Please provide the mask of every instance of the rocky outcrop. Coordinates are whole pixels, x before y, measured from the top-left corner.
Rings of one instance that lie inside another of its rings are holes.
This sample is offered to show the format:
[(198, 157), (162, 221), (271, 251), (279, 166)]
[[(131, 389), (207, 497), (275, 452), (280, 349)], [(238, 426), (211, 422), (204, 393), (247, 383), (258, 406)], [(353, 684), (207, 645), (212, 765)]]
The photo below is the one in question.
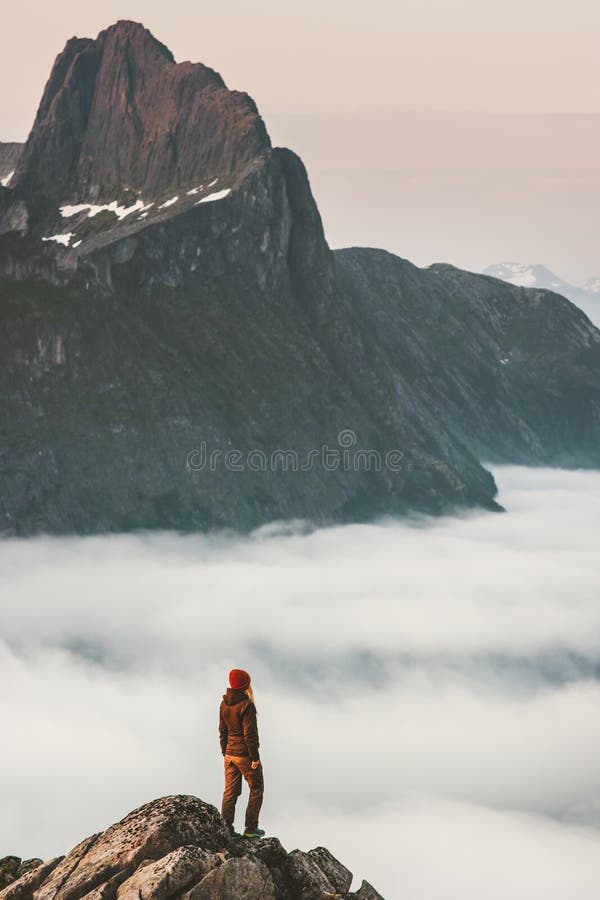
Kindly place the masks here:
[(7, 856), (0, 859), (0, 889), (3, 889), (17, 881), (24, 883), (32, 884), (35, 879), (44, 877), (48, 870), (42, 860), (38, 858), (32, 858), (23, 860), (19, 857), (13, 856)]
[(39, 865), (28, 874), (23, 874), (15, 857), (0, 860), (0, 873), (10, 870), (12, 879), (0, 892), (0, 900), (160, 900), (259, 900), (338, 900), (356, 898), (363, 900), (383, 900), (366, 881), (356, 892), (351, 892), (352, 874), (323, 847), (305, 853), (296, 849), (289, 854), (275, 837), (256, 840), (232, 839), (216, 808), (194, 797), (173, 796), (159, 799), (139, 808), (105, 831), (87, 838), (65, 856)]
[(273, 147), (248, 96), (227, 90), (220, 77), (204, 66), (180, 63), (140, 25), (121, 21), (94, 39), (72, 39), (57, 60), (13, 181), (0, 193), (0, 413), (5, 424), (0, 452), (0, 533), (88, 533), (148, 528), (247, 530), (275, 519), (306, 518), (319, 524), (418, 511), (437, 514), (472, 505), (498, 511), (495, 481), (480, 461), (598, 466), (600, 407), (600, 334), (576, 308), (549, 292), (530, 292), (442, 265), (423, 270), (380, 250), (330, 251), (303, 163), (292, 151)]

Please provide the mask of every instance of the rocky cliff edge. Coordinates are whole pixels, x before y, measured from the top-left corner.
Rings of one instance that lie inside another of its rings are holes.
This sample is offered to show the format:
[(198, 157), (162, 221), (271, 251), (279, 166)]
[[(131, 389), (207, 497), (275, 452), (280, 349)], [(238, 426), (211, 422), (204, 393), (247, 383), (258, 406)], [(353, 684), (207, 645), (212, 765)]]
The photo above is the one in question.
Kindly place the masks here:
[(384, 900), (365, 880), (357, 891), (351, 891), (352, 873), (323, 846), (304, 852), (297, 850), (287, 852), (276, 837), (268, 837), (258, 840), (232, 839), (217, 809), (195, 797), (181, 795), (161, 798), (138, 808), (104, 831), (86, 838), (64, 856), (44, 862), (38, 858), (24, 862), (12, 855), (0, 860), (0, 900), (161, 900), (286, 900)]

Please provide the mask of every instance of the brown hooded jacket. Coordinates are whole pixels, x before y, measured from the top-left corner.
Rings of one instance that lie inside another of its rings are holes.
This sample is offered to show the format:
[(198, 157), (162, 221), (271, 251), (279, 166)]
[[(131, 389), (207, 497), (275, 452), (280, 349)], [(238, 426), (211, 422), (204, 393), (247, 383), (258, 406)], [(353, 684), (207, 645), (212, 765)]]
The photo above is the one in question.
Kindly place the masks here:
[(220, 706), (219, 735), (221, 748), (223, 755), (239, 757), (249, 757), (251, 761), (259, 761), (259, 743), (256, 708), (244, 691), (229, 688), (224, 696)]

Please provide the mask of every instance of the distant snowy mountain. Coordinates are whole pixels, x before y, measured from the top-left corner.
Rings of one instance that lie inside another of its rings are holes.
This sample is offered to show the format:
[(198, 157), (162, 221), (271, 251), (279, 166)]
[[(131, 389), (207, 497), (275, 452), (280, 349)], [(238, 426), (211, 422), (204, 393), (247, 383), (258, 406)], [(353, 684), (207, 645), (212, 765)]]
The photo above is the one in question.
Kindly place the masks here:
[(576, 286), (569, 283), (554, 274), (551, 270), (540, 264), (530, 265), (522, 263), (507, 262), (490, 265), (482, 273), (497, 278), (517, 286), (547, 289), (551, 290), (564, 296), (583, 310), (586, 314), (596, 325), (600, 325), (600, 277), (591, 278), (582, 286)]
[(588, 280), (584, 285), (583, 288), (587, 293), (594, 295), (600, 295), (600, 278), (596, 277)]

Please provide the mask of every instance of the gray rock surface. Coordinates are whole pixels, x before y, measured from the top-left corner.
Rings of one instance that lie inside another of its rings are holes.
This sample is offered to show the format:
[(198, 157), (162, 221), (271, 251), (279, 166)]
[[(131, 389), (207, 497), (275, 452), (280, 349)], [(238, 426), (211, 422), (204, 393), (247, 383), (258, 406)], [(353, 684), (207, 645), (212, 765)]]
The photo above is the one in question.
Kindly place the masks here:
[(117, 888), (117, 900), (164, 900), (175, 893), (179, 893), (190, 885), (199, 881), (210, 871), (221, 863), (222, 859), (218, 854), (192, 845), (178, 848), (157, 860), (141, 864), (131, 876)]
[(258, 900), (274, 900), (275, 896), (273, 881), (269, 871), (263, 863), (245, 858), (232, 858), (227, 860), (219, 867), (207, 874), (188, 895), (188, 900)]
[(324, 847), (318, 847), (308, 851), (308, 857), (314, 861), (322, 872), (324, 872), (328, 880), (336, 892), (343, 894), (347, 893), (350, 889), (352, 882), (352, 872), (341, 863)]
[[(295, 849), (289, 855), (287, 873), (295, 888), (295, 895), (301, 900), (320, 900), (324, 898), (337, 896), (338, 891), (320, 864), (319, 857)], [(328, 859), (328, 869), (330, 867)]]
[(272, 837), (256, 840), (233, 840), (217, 810), (197, 798), (180, 795), (158, 799), (141, 807), (104, 831), (83, 840), (65, 856), (39, 865), (20, 875), (18, 856), (0, 860), (0, 873), (13, 880), (0, 890), (0, 900), (158, 900), (301, 900), (332, 900), (357, 896), (369, 900), (380, 896), (364, 892), (373, 889), (363, 883), (362, 893), (349, 893), (352, 874), (322, 846), (305, 853), (299, 850), (288, 853), (277, 839)]

